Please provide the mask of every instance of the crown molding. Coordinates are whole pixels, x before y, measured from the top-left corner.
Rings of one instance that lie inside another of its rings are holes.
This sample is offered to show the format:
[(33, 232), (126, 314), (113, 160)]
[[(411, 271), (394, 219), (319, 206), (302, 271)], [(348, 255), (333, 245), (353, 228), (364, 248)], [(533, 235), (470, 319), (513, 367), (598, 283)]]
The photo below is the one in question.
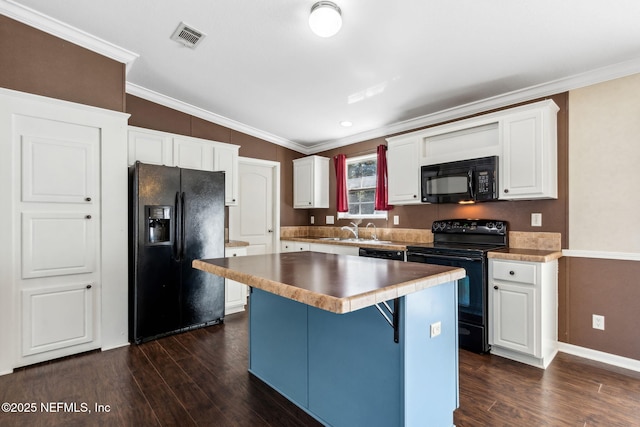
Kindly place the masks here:
[(487, 111), (560, 93), (634, 74), (640, 73), (640, 58), (631, 60), (600, 68), (568, 77), (499, 95), (404, 121), (338, 139), (321, 142), (307, 147), (308, 155), (376, 138), (383, 137), (449, 121), (481, 113)]
[(126, 82), (126, 93), (130, 94), (184, 113), (192, 115), (200, 118), (261, 139), (293, 150), (304, 154), (308, 154), (308, 148), (300, 144), (277, 136), (225, 117), (159, 93), (129, 82)]
[(62, 22), (25, 6), (19, 4), (12, 0), (0, 0), (0, 13), (8, 17), (42, 31), (70, 42), (117, 61), (126, 65), (127, 72), (139, 55)]

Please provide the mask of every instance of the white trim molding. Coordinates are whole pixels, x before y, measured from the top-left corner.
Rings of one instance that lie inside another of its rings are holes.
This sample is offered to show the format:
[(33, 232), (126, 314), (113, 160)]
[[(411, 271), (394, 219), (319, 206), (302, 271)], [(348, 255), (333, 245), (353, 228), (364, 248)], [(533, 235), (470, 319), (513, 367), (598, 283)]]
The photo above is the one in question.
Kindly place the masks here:
[(613, 260), (640, 261), (640, 253), (609, 252), (603, 251), (577, 250), (564, 249), (562, 252), (563, 256), (567, 257), (586, 258), (608, 259)]
[(181, 112), (192, 115), (207, 121), (215, 123), (246, 134), (293, 150), (304, 154), (307, 149), (304, 145), (279, 137), (275, 135), (252, 127), (228, 118), (170, 97), (140, 86), (130, 82), (126, 82), (126, 93), (130, 94)]
[(630, 370), (640, 372), (640, 361), (633, 359), (607, 353), (587, 348), (561, 342), (558, 342), (558, 349), (559, 351), (577, 356)]
[(65, 40), (117, 61), (126, 65), (127, 73), (139, 55), (67, 24), (20, 4), (12, 0), (0, 0), (0, 13), (15, 20), (33, 27), (37, 29)]

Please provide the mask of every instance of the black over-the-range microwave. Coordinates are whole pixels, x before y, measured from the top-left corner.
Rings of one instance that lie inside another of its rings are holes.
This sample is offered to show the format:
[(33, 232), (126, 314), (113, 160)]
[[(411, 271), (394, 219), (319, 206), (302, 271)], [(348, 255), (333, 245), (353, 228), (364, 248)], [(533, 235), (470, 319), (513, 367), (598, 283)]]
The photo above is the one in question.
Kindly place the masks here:
[(436, 203), (468, 203), (489, 201), (498, 199), (498, 156), (486, 157), (425, 166), (421, 166), (421, 202)]

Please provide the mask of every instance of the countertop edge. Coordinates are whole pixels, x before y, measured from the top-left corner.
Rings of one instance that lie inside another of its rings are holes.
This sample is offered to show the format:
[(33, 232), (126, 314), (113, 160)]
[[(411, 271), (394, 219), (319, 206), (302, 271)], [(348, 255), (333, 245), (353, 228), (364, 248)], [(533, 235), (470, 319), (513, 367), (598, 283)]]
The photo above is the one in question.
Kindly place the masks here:
[(338, 314), (344, 314), (364, 308), (386, 301), (407, 295), (411, 293), (452, 281), (464, 278), (467, 274), (463, 268), (456, 268), (446, 272), (433, 274), (429, 276), (392, 285), (376, 290), (353, 296), (341, 298), (314, 292), (291, 285), (273, 281), (268, 279), (240, 272), (206, 262), (202, 260), (194, 260), (192, 266), (197, 269), (224, 277), (301, 303)]
[(510, 260), (514, 261), (535, 262), (545, 263), (553, 261), (563, 257), (562, 251), (553, 251), (529, 249), (517, 248), (509, 248), (508, 250), (502, 251), (492, 251), (488, 252), (488, 258), (493, 259)]

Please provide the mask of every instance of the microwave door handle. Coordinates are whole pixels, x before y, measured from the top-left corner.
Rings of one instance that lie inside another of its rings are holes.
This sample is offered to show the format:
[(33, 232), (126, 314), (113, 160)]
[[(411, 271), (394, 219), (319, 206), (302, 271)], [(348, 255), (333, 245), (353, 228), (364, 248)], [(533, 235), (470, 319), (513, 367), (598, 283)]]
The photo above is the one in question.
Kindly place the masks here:
[(474, 174), (473, 170), (469, 170), (468, 173), (468, 187), (469, 193), (471, 197), (471, 200), (475, 200), (474, 187), (473, 179), (474, 175)]

